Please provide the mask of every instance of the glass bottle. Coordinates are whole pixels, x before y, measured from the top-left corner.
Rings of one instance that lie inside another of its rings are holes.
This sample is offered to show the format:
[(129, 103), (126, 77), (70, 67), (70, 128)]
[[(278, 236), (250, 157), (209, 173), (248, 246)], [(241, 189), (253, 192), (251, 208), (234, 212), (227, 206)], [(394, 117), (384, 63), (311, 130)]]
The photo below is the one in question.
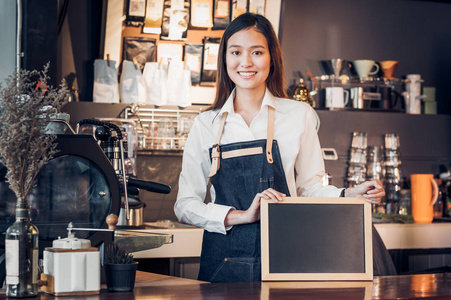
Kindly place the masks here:
[(447, 180), (443, 180), (441, 185), (439, 187), (439, 191), (441, 192), (443, 207), (443, 217), (447, 217), (447, 218), (451, 217), (451, 191), (450, 187), (451, 185), (451, 181)]
[(388, 178), (390, 179), (387, 179), (385, 184), (386, 196), (385, 195), (386, 201), (386, 214), (398, 214), (399, 212), (399, 204), (401, 196), (400, 193), (401, 189), (401, 185), (399, 181), (398, 180), (393, 178)]
[(411, 215), (411, 193), (410, 189), (401, 189), (400, 194), (400, 201), (399, 203), (398, 214), (403, 215)]
[(433, 217), (436, 218), (442, 218), (443, 216), (443, 207), (444, 203), (443, 201), (444, 195), (441, 188), (443, 184), (441, 179), (434, 179), (436, 182), (438, 186), (438, 192), (437, 199), (434, 205), (433, 206)]
[(30, 223), (27, 204), (23, 201), (18, 199), (16, 207), (16, 220), (14, 224), (7, 229), (5, 240), (6, 262), (6, 293), (7, 297), (30, 297), (37, 296), (38, 292), (38, 230), (36, 226)]

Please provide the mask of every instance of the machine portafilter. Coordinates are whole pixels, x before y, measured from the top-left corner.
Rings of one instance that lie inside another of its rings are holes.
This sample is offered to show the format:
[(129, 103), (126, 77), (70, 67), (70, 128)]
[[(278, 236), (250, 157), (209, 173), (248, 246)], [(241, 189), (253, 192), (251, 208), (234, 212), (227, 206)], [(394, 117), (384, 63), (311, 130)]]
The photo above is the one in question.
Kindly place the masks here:
[(125, 164), (125, 160), (128, 156), (127, 143), (124, 139), (121, 128), (114, 124), (107, 122), (94, 119), (83, 119), (78, 122), (76, 131), (79, 132), (80, 126), (87, 124), (96, 126), (95, 131), (93, 134), (96, 140), (99, 142), (100, 146), (110, 161), (114, 169), (119, 181), (123, 187), (122, 191), (124, 196), (125, 202), (126, 219), (130, 220), (130, 211), (128, 197), (128, 193), (136, 194), (136, 188), (146, 190), (150, 192), (165, 194), (169, 194), (171, 190), (171, 187), (167, 185), (150, 181), (139, 180), (131, 178), (126, 174)]

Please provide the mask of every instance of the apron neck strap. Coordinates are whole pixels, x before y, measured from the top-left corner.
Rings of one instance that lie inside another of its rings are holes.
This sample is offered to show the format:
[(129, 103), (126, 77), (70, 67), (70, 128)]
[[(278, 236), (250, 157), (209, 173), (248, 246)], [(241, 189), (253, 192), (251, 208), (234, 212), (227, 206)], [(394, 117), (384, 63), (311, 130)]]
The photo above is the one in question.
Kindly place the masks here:
[[(212, 164), (210, 169), (209, 178), (216, 174), (217, 170), (219, 170), (220, 162), (220, 152), (219, 145), (223, 132), (228, 112), (224, 112), (221, 118), (220, 125), (218, 133), (215, 144), (212, 147)], [(273, 164), (272, 147), (274, 135), (274, 124), (275, 112), (274, 107), (268, 106), (268, 115), (267, 134), (266, 155), (268, 163)]]
[(220, 126), (216, 140), (215, 144), (212, 147), (212, 151), (211, 155), (212, 159), (212, 162), (210, 170), (208, 177), (210, 178), (215, 175), (218, 170), (219, 170), (220, 164), (220, 152), (219, 145), (225, 125), (226, 119), (228, 112), (224, 112), (221, 118), (220, 125)]
[(225, 125), (226, 120), (228, 113), (229, 112), (224, 112), (221, 118), (220, 125), (216, 140), (215, 145), (219, 145), (223, 132)]
[(268, 107), (268, 116), (267, 133), (267, 137), (266, 154), (268, 163), (273, 164), (272, 147), (274, 135), (274, 121), (275, 111), (273, 107), (269, 106)]

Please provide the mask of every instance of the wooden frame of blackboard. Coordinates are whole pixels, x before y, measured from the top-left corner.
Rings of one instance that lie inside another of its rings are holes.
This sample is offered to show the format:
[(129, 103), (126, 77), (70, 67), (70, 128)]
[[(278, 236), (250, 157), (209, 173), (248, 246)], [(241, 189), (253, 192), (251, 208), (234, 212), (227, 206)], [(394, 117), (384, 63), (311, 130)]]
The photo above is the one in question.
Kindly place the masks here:
[(276, 298), (276, 295), (281, 295), (281, 292), (291, 295), (295, 295), (300, 299), (307, 296), (311, 298), (313, 294), (318, 298), (331, 299), (335, 298), (340, 299), (352, 298), (366, 300), (372, 299), (373, 288), (374, 284), (372, 281), (301, 281), (303, 282), (295, 281), (267, 281), (262, 283), (260, 299), (263, 300), (272, 299)]
[(310, 281), (333, 280), (373, 280), (372, 230), (371, 205), (363, 199), (355, 198), (329, 198), (287, 197), (278, 203), (262, 199), (261, 206), (261, 247), (262, 281), (286, 281), (303, 280)]

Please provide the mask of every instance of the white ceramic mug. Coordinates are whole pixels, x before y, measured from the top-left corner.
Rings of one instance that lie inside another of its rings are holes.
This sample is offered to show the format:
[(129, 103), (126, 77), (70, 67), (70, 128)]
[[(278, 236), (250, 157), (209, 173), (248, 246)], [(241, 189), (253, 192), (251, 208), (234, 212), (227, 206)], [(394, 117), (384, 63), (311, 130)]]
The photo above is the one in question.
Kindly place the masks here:
[(349, 98), (349, 91), (345, 90), (341, 87), (327, 87), (325, 93), (325, 106), (329, 108), (343, 108), (348, 104)]
[(376, 75), (379, 70), (379, 65), (374, 62), (376, 61), (372, 60), (369, 60), (363, 59), (361, 60), (355, 60), (352, 62), (355, 69), (360, 79), (367, 79), (369, 75), (374, 75), (375, 73)]

